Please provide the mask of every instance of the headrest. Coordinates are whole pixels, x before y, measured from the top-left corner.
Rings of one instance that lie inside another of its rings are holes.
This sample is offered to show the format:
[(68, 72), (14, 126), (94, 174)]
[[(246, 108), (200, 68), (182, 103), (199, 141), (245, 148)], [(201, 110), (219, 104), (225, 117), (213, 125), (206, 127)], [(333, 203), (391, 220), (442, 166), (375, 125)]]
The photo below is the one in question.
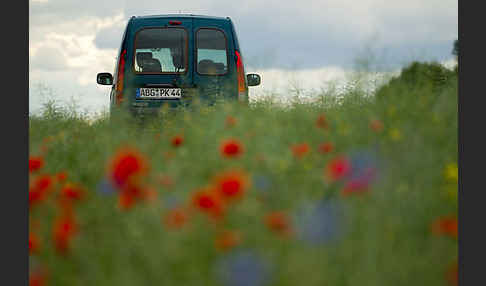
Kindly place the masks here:
[(138, 66), (142, 67), (143, 68), (144, 63), (147, 62), (152, 59), (152, 53), (150, 52), (138, 52), (136, 55), (136, 59)]
[(225, 65), (222, 63), (216, 63), (211, 60), (207, 59), (205, 59), (198, 62), (198, 72), (200, 73), (212, 75), (223, 74), (226, 72)]
[(160, 61), (157, 59), (153, 58), (144, 61), (144, 65), (142, 69), (143, 72), (162, 72), (162, 69)]

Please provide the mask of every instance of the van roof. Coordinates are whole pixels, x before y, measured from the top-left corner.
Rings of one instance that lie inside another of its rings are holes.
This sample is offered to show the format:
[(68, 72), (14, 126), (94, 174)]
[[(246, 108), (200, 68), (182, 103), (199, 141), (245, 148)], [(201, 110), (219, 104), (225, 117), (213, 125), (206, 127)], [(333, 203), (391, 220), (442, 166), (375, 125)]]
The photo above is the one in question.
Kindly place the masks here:
[(202, 19), (223, 20), (228, 20), (231, 18), (227, 17), (209, 16), (205, 15), (185, 14), (162, 14), (160, 15), (156, 15), (136, 16), (132, 16), (132, 18), (141, 19), (150, 19), (171, 18), (196, 18)]

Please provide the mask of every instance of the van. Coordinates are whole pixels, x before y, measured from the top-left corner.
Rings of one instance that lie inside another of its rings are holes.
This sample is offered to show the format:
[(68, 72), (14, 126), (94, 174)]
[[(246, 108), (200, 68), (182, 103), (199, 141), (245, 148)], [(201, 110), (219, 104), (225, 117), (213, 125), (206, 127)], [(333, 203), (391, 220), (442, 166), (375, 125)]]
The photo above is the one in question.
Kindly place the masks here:
[(114, 74), (105, 72), (97, 74), (97, 83), (103, 85), (111, 85), (110, 100), (110, 111), (119, 106), (127, 108), (134, 114), (156, 113), (164, 104), (173, 107), (188, 106), (195, 102), (214, 104), (218, 99), (235, 100), (248, 104), (248, 86), (258, 86), (262, 78), (257, 74), (245, 74), (242, 54), (233, 23), (229, 17), (220, 17), (178, 14), (166, 15), (131, 17), (128, 21), (118, 53)]

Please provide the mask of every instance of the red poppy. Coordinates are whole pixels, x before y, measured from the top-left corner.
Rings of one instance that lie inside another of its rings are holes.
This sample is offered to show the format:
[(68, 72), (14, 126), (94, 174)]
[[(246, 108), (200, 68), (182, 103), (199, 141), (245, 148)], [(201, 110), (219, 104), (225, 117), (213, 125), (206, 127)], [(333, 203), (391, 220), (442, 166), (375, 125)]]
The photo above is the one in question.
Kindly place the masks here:
[(43, 157), (38, 156), (40, 157), (31, 156), (29, 159), (29, 173), (32, 173), (37, 171), (43, 167), (44, 165), (44, 161)]
[(52, 177), (48, 175), (43, 175), (36, 178), (33, 183), (34, 188), (41, 191), (48, 191), (51, 187), (53, 183)]
[(233, 248), (241, 243), (241, 236), (239, 232), (227, 230), (218, 234), (216, 238), (215, 239), (215, 244), (216, 248), (222, 251), (227, 251)]
[(202, 212), (207, 214), (211, 217), (217, 219), (221, 217), (224, 213), (224, 207), (223, 202), (216, 192), (212, 189), (206, 188), (208, 189), (201, 189), (195, 192), (192, 198), (193, 205)]
[(132, 208), (135, 203), (135, 197), (128, 192), (126, 191), (121, 191), (118, 198), (118, 206), (123, 210), (128, 210)]
[(133, 184), (129, 183), (119, 192), (119, 207), (123, 210), (128, 210), (132, 208), (136, 202), (141, 202), (139, 201), (148, 202), (152, 202), (156, 201), (157, 195), (157, 191), (153, 188), (149, 186), (145, 186), (138, 184)]
[(320, 114), (322, 115), (319, 115), (316, 121), (316, 126), (319, 128), (327, 129), (328, 127), (328, 123), (325, 115), (324, 114)]
[(164, 222), (168, 229), (179, 229), (183, 227), (188, 221), (188, 217), (189, 217), (187, 212), (184, 208), (180, 207), (175, 207), (177, 208), (170, 209), (164, 218)]
[(310, 150), (310, 148), (308, 144), (306, 143), (301, 143), (303, 144), (298, 144), (291, 146), (291, 150), (292, 150), (294, 156), (299, 159), (306, 155)]
[(171, 146), (178, 147), (183, 144), (184, 140), (184, 137), (181, 135), (177, 135), (175, 136), (171, 139), (171, 143), (173, 145)]
[(67, 183), (61, 190), (61, 197), (64, 199), (75, 201), (81, 200), (84, 196), (84, 190), (77, 186), (71, 183)]
[(42, 272), (37, 271), (30, 274), (29, 279), (29, 286), (46, 286), (47, 284), (47, 279), (46, 275)]
[(47, 197), (47, 195), (52, 185), (52, 178), (48, 175), (44, 175), (42, 176), (36, 177), (31, 187), (29, 187), (29, 206), (32, 207), (44, 201)]
[(432, 223), (431, 227), (432, 233), (436, 234), (437, 235), (444, 235), (449, 236), (453, 238), (457, 238), (458, 234), (458, 223), (457, 216), (451, 215), (453, 216), (448, 216), (439, 218)]
[(332, 180), (338, 180), (344, 177), (350, 173), (351, 169), (351, 165), (348, 159), (344, 157), (336, 157), (328, 163), (326, 170), (326, 173), (328, 177)]
[(446, 279), (449, 284), (450, 285), (457, 286), (458, 284), (458, 262), (456, 261), (448, 268), (445, 275), (446, 277)]
[(40, 248), (40, 242), (39, 238), (35, 233), (29, 232), (29, 255), (36, 254), (37, 254)]
[(334, 148), (333, 144), (329, 142), (326, 142), (319, 145), (318, 150), (319, 152), (324, 154), (329, 153), (334, 149)]
[(370, 127), (373, 131), (377, 132), (381, 132), (383, 129), (383, 123), (379, 120), (375, 119), (370, 121)]
[(60, 172), (56, 174), (56, 178), (58, 182), (62, 182), (66, 180), (67, 178), (67, 172), (63, 171), (61, 172)]
[(234, 139), (229, 139), (224, 141), (223, 141), (220, 146), (220, 151), (223, 156), (228, 158), (232, 158), (240, 156), (243, 152), (243, 148), (242, 144), (238, 141)]
[(228, 128), (232, 127), (236, 125), (236, 118), (235, 118), (230, 115), (229, 114), (226, 118), (225, 122), (225, 126)]
[(347, 182), (343, 189), (341, 190), (341, 194), (345, 196), (348, 196), (354, 193), (361, 193), (359, 194), (366, 193), (368, 190), (368, 183), (358, 180), (354, 180)]
[(146, 158), (137, 150), (130, 148), (123, 148), (118, 151), (115, 155), (113, 159), (110, 164), (111, 178), (116, 186), (120, 188), (124, 187), (128, 181), (138, 176), (143, 175), (148, 171), (148, 167)]
[(248, 175), (244, 172), (239, 170), (231, 170), (221, 174), (217, 176), (213, 179), (213, 183), (217, 191), (222, 198), (229, 201), (241, 198), (245, 193), (249, 183)]
[(72, 216), (66, 216), (58, 219), (54, 222), (53, 231), (53, 239), (55, 246), (56, 250), (61, 254), (66, 254), (69, 250), (71, 242), (73, 238), (76, 234), (78, 230), (77, 224)]
[(33, 187), (30, 187), (29, 190), (29, 208), (31, 208), (35, 205), (37, 205), (43, 201), (45, 200), (46, 196), (45, 192), (37, 189)]
[(287, 236), (291, 234), (291, 227), (289, 219), (285, 213), (280, 211), (276, 211), (270, 213), (265, 216), (265, 223), (268, 228), (272, 231), (280, 235), (282, 235)]

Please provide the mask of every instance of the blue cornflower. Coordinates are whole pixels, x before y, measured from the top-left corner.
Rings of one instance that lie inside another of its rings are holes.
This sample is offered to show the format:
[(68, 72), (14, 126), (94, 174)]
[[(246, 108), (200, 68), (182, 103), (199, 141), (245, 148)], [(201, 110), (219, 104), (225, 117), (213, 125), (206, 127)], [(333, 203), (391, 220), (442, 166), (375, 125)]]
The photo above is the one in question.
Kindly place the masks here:
[(110, 195), (116, 192), (116, 190), (112, 183), (107, 179), (105, 178), (97, 184), (97, 191), (104, 195)]
[(338, 239), (343, 229), (343, 214), (341, 205), (336, 202), (338, 201), (318, 201), (320, 202), (309, 204), (305, 204), (301, 213), (297, 217), (296, 227), (301, 239), (311, 244), (321, 244), (331, 242)]
[(262, 286), (267, 284), (269, 280), (269, 268), (267, 263), (257, 255), (250, 251), (241, 250), (230, 254), (222, 259), (217, 265), (217, 273), (219, 278), (223, 285), (228, 286)]

